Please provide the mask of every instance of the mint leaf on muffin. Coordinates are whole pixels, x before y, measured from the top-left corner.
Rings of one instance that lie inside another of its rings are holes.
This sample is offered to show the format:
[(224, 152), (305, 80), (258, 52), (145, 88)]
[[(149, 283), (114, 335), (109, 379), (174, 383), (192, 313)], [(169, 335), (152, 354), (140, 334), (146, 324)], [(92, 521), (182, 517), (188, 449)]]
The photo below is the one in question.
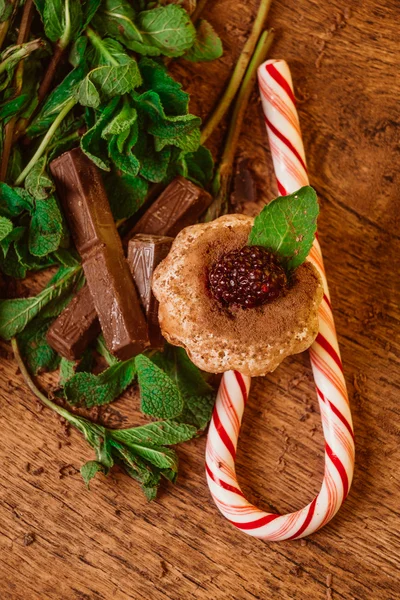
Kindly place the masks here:
[(293, 270), (303, 263), (310, 252), (317, 228), (317, 219), (319, 212), (318, 200), (315, 190), (309, 186), (304, 186), (292, 194), (285, 196), (278, 197), (267, 205), (256, 218), (248, 239), (248, 245), (254, 245), (266, 247), (280, 258), (282, 263), (287, 270)]

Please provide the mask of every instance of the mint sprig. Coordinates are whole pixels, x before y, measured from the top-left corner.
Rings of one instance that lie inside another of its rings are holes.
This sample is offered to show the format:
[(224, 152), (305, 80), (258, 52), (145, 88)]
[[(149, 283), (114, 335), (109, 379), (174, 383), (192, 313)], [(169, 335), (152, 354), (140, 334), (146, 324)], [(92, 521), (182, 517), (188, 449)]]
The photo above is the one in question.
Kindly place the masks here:
[(287, 270), (293, 270), (303, 263), (310, 252), (317, 228), (317, 219), (319, 212), (318, 200), (315, 190), (309, 186), (304, 186), (292, 194), (279, 197), (268, 204), (255, 219), (248, 241), (248, 245), (259, 245), (267, 248), (278, 256)]
[(162, 477), (174, 482), (177, 476), (178, 464), (177, 454), (168, 446), (192, 439), (197, 433), (197, 429), (190, 425), (169, 420), (162, 421), (128, 429), (112, 430), (74, 414), (50, 400), (36, 385), (30, 375), (22, 358), (17, 340), (13, 337), (12, 344), (14, 354), (22, 374), (29, 388), (43, 404), (61, 416), (82, 433), (89, 445), (95, 450), (96, 460), (89, 460), (81, 469), (82, 477), (87, 485), (97, 472), (103, 472), (106, 476), (115, 463), (119, 465), (132, 477), (140, 483), (146, 496), (150, 500), (155, 498)]

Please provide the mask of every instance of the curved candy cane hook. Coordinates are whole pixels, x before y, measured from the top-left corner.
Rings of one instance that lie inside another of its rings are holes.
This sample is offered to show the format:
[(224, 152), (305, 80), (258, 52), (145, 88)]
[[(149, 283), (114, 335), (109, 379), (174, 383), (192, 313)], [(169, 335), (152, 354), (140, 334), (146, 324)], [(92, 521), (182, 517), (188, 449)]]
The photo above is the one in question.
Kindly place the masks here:
[[(325, 444), (325, 474), (320, 492), (310, 504), (301, 510), (285, 515), (263, 512), (247, 501), (238, 483), (235, 471), (235, 456), (242, 418), (252, 379), (235, 371), (226, 372), (222, 378), (208, 435), (206, 454), (206, 470), (208, 484), (215, 503), (224, 516), (237, 528), (252, 536), (267, 540), (276, 541), (300, 538), (309, 535), (330, 521), (339, 509), (348, 494), (354, 472), (354, 438), (352, 421), (321, 252), (318, 240), (316, 238), (308, 258), (320, 273), (324, 286), (324, 297), (319, 309), (319, 333), (309, 352), (321, 414)], [(264, 115), (280, 195), (291, 193), (308, 183), (307, 168), (289, 67), (284, 60), (270, 60), (259, 67), (258, 78)]]

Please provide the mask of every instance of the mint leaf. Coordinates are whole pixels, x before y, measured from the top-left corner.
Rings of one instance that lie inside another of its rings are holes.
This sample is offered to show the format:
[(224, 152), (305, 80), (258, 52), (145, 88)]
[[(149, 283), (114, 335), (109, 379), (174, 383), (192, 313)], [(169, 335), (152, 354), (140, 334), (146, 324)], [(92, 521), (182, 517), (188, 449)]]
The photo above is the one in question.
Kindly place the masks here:
[(77, 67), (81, 63), (85, 56), (87, 50), (88, 40), (86, 36), (78, 37), (72, 45), (69, 55), (69, 62), (73, 67)]
[(89, 24), (92, 20), (95, 15), (101, 4), (101, 0), (82, 0), (81, 4), (82, 6), (82, 12), (83, 16), (82, 23), (81, 32), (84, 31)]
[[(3, 258), (7, 258), (8, 251), (13, 242), (17, 241), (23, 237), (26, 231), (26, 228), (22, 226), (17, 226), (5, 237), (0, 241), (0, 245), (3, 253)], [(1, 252), (0, 255), (1, 257)]]
[(78, 86), (86, 74), (86, 66), (82, 62), (78, 67), (74, 68), (65, 78), (49, 95), (45, 103), (40, 111), (27, 129), (27, 133), (30, 138), (34, 138), (47, 132), (56, 117), (76, 93)]
[(113, 97), (122, 95), (131, 91), (136, 87), (141, 86), (142, 80), (137, 62), (125, 52), (122, 46), (117, 41), (110, 38), (106, 38), (102, 40), (96, 36), (96, 58), (95, 62), (97, 66), (88, 73), (80, 85), (77, 94), (78, 101), (82, 104), (93, 107), (97, 107), (100, 103), (108, 100)]
[(73, 39), (77, 35), (81, 28), (83, 23), (83, 17), (81, 3), (79, 0), (71, 0), (67, 3), (63, 0), (44, 0), (44, 6), (40, 12), (43, 21), (46, 37), (55, 43), (64, 36), (68, 40)]
[(184, 134), (188, 134), (201, 125), (201, 119), (194, 115), (188, 114), (171, 116), (166, 114), (159, 95), (155, 92), (151, 90), (139, 95), (134, 96), (136, 104), (141, 110), (145, 114), (151, 119), (151, 123), (148, 128), (149, 133), (159, 137), (172, 140), (178, 136)]
[(100, 95), (95, 85), (89, 76), (86, 76), (77, 88), (76, 93), (76, 98), (80, 105), (93, 108), (97, 108), (101, 102)]
[[(109, 103), (104, 106), (94, 115), (96, 120), (90, 125), (88, 122), (88, 131), (82, 136), (80, 144), (82, 150), (100, 169), (108, 171), (110, 170), (109, 161), (107, 155), (107, 146), (105, 141), (102, 137), (103, 130), (107, 125), (111, 119), (119, 102), (119, 98), (117, 97), (112, 99)], [(91, 113), (94, 111), (88, 111)]]
[(13, 228), (13, 223), (6, 217), (0, 217), (0, 241), (4, 240), (12, 232)]
[(137, 445), (135, 446), (131, 446), (135, 453), (149, 462), (156, 467), (170, 469), (176, 473), (178, 470), (178, 458), (176, 452), (172, 449), (161, 446), (155, 446), (149, 447)]
[(126, 43), (127, 47), (137, 52), (145, 54), (156, 55), (162, 54), (166, 56), (173, 57), (180, 56), (193, 45), (196, 35), (196, 31), (192, 23), (188, 14), (184, 9), (173, 4), (162, 7), (158, 7), (150, 10), (140, 12), (137, 16), (137, 20), (138, 28), (141, 34), (143, 42), (132, 41), (131, 43)]
[(57, 263), (62, 266), (68, 267), (72, 267), (76, 266), (80, 264), (79, 257), (77, 254), (75, 249), (70, 249), (68, 250), (64, 248), (60, 248), (53, 252), (53, 256)]
[(149, 136), (148, 142), (144, 144), (138, 157), (140, 161), (140, 175), (144, 178), (151, 182), (156, 183), (163, 181), (167, 173), (171, 157), (171, 147), (165, 147), (159, 152), (155, 151), (154, 142)]
[(112, 159), (116, 167), (124, 173), (134, 177), (139, 173), (140, 165), (139, 161), (135, 155), (129, 150), (121, 153), (119, 150), (117, 138), (114, 136), (110, 141), (108, 145), (108, 150), (110, 158)]
[[(49, 255), (41, 257), (35, 256), (29, 251), (29, 236), (26, 228), (24, 234), (15, 241), (14, 244), (15, 253), (21, 266), (28, 270), (38, 270), (43, 269), (55, 264), (54, 259)], [(22, 218), (20, 222), (28, 223), (29, 218), (27, 214), (26, 216)]]
[(206, 188), (210, 183), (212, 179), (214, 167), (214, 163), (211, 152), (205, 146), (199, 146), (196, 151), (184, 154), (183, 160), (185, 161), (186, 169), (185, 177), (189, 179), (201, 187)]
[(193, 45), (184, 55), (184, 59), (196, 62), (201, 61), (209, 61), (220, 58), (223, 53), (223, 48), (221, 40), (209, 22), (204, 19), (201, 19), (197, 27), (196, 39)]
[(174, 445), (192, 439), (196, 434), (198, 430), (194, 427), (183, 423), (179, 423), (172, 421), (161, 421), (151, 423), (138, 427), (126, 429), (112, 430), (112, 438), (121, 442), (128, 446), (145, 445), (153, 445), (157, 446), (166, 445)]
[(31, 320), (52, 300), (59, 297), (76, 283), (80, 275), (81, 267), (66, 268), (62, 267), (47, 287), (34, 297), (5, 300), (0, 300), (0, 336), (5, 339), (9, 339), (18, 333), (22, 331)]
[(317, 228), (317, 219), (319, 211), (318, 200), (315, 190), (309, 186), (304, 186), (292, 194), (279, 197), (268, 204), (255, 219), (248, 241), (248, 245), (258, 245), (266, 247), (280, 257), (288, 270), (294, 269), (304, 262), (312, 246)]
[(87, 373), (77, 373), (65, 383), (64, 392), (66, 398), (70, 404), (89, 408), (110, 403), (118, 397), (132, 382), (135, 377), (136, 373), (135, 363), (134, 358), (126, 361), (120, 362), (110, 367), (98, 375)]
[(146, 414), (159, 418), (173, 418), (179, 415), (183, 409), (183, 399), (177, 386), (168, 375), (148, 358), (143, 355), (138, 355), (135, 360), (137, 371), (140, 390), (141, 402), (141, 410)]
[(70, 361), (63, 357), (62, 357), (60, 362), (59, 385), (64, 386), (68, 380), (72, 378), (77, 372), (86, 372), (91, 370), (93, 359), (92, 351), (88, 348), (84, 353), (82, 357), (79, 361)]
[(207, 425), (211, 417), (215, 399), (215, 392), (211, 386), (206, 382), (201, 371), (191, 362), (184, 349), (167, 344), (163, 353), (159, 352), (151, 358), (175, 383), (179, 390), (184, 401), (184, 407), (182, 413), (179, 417), (179, 421), (193, 425), (203, 430)]
[(59, 385), (64, 387), (65, 383), (75, 374), (76, 361), (71, 361), (61, 356), (60, 366), (59, 379)]
[(58, 249), (63, 235), (62, 218), (55, 197), (51, 196), (45, 200), (36, 200), (35, 207), (32, 213), (32, 218), (29, 231), (29, 250), (34, 256), (43, 257)]
[(127, 97), (125, 97), (119, 112), (117, 112), (110, 122), (105, 126), (102, 132), (102, 137), (107, 140), (114, 136), (118, 136), (130, 131), (137, 121), (137, 110), (132, 106), (130, 104)]
[[(5, 258), (4, 253), (4, 247), (3, 249), (3, 253), (0, 253), (0, 268), (3, 273), (12, 277), (20, 279), (25, 279), (27, 269), (20, 261), (15, 249), (15, 245), (13, 243), (7, 250), (7, 258)], [(8, 237), (12, 236), (16, 229), (20, 228), (15, 228)], [(1, 309), (0, 312), (1, 315)]]
[(108, 35), (116, 39), (129, 47), (130, 41), (142, 41), (142, 37), (135, 22), (136, 14), (134, 9), (128, 0), (104, 0), (100, 9), (94, 19), (93, 24), (97, 31), (104, 35)]
[(116, 220), (128, 218), (137, 212), (146, 199), (148, 191), (148, 183), (140, 176), (135, 177), (125, 174), (118, 175), (114, 170), (112, 173), (104, 178), (105, 186), (113, 215)]
[(166, 145), (173, 145), (181, 149), (185, 153), (193, 153), (197, 151), (200, 145), (200, 130), (196, 125), (196, 128), (186, 134), (186, 132), (178, 133), (172, 127), (168, 133), (168, 137), (155, 137), (155, 148), (159, 153)]
[(97, 461), (91, 461), (86, 462), (81, 468), (80, 472), (83, 479), (88, 489), (89, 488), (90, 481), (94, 478), (97, 473), (101, 472), (107, 475), (107, 468), (103, 465)]
[(10, 217), (15, 217), (20, 215), (23, 211), (27, 210), (30, 212), (34, 204), (33, 198), (22, 188), (13, 188), (5, 183), (0, 182), (0, 214)]
[(140, 483), (143, 491), (149, 501), (153, 500), (156, 497), (161, 477), (161, 470), (149, 464), (139, 456), (131, 449), (113, 440), (111, 442), (115, 459), (124, 469), (128, 475)]
[(0, 22), (3, 22), (8, 20), (11, 15), (13, 11), (13, 2), (10, 0), (0, 0)]
[(25, 180), (25, 188), (32, 197), (39, 200), (45, 200), (55, 189), (54, 183), (47, 174), (45, 170), (46, 164), (46, 158), (44, 157), (37, 162), (27, 176)]
[(60, 362), (60, 357), (49, 345), (46, 340), (47, 333), (52, 320), (51, 318), (43, 319), (37, 316), (18, 336), (18, 343), (20, 351), (30, 371), (35, 375), (43, 371), (54, 371), (58, 366)]
[(109, 366), (117, 365), (120, 361), (119, 359), (111, 354), (106, 345), (105, 342), (104, 338), (102, 334), (100, 334), (96, 342), (96, 350), (107, 362)]
[(15, 98), (12, 97), (11, 99), (4, 102), (0, 105), (0, 120), (4, 120), (6, 124), (10, 118), (18, 114), (24, 107), (29, 99), (29, 95), (25, 93), (26, 94), (21, 94)]
[(176, 81), (169, 75), (165, 66), (147, 57), (143, 57), (139, 63), (139, 67), (143, 80), (144, 87), (158, 94), (165, 111), (168, 115), (179, 115), (188, 113), (189, 99), (189, 94), (184, 91), (181, 84)]

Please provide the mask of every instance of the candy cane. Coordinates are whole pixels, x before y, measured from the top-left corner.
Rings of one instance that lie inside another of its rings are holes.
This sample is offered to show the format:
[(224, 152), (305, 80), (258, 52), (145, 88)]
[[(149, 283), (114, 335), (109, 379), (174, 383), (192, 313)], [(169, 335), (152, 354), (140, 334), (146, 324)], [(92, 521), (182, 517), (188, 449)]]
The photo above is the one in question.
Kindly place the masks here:
[[(324, 286), (324, 297), (319, 309), (319, 334), (310, 349), (310, 357), (321, 414), (325, 444), (325, 472), (320, 492), (309, 505), (299, 511), (285, 515), (263, 512), (247, 501), (238, 483), (235, 470), (236, 449), (242, 418), (250, 387), (250, 378), (235, 371), (225, 372), (219, 390), (207, 440), (206, 461), (207, 481), (215, 503), (224, 516), (236, 527), (248, 534), (263, 539), (276, 541), (300, 538), (308, 535), (325, 525), (337, 512), (345, 499), (352, 481), (354, 466), (354, 437), (351, 416), (320, 247), (317, 238), (308, 257), (320, 273)], [(282, 60), (270, 60), (259, 67), (258, 77), (264, 116), (280, 195), (291, 193), (308, 183), (307, 168), (290, 72), (287, 64)]]

